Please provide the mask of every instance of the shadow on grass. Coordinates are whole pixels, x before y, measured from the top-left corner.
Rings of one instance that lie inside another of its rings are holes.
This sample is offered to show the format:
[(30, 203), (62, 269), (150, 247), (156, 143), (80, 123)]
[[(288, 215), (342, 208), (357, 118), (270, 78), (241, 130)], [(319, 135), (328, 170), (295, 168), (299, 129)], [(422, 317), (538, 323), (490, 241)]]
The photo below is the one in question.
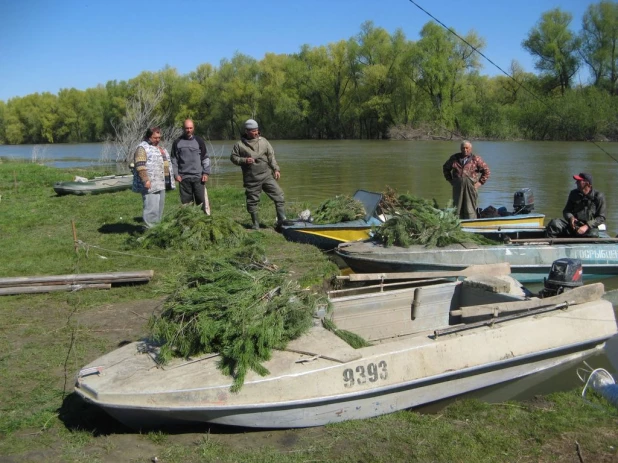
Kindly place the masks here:
[(137, 225), (129, 223), (114, 223), (110, 224), (104, 224), (97, 230), (101, 233), (108, 234), (128, 234), (132, 236), (139, 235), (144, 232), (144, 225)]

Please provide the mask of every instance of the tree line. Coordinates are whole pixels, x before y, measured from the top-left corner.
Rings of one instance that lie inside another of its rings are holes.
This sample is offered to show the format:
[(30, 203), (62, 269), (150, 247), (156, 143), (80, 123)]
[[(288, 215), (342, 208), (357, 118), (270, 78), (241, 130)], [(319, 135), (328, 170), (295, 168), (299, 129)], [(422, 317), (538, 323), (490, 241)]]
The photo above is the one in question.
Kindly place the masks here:
[[(144, 72), (129, 81), (112, 81), (87, 90), (61, 89), (58, 94), (36, 93), (0, 102), (0, 144), (84, 142), (104, 141), (115, 137), (120, 123), (138, 94), (163, 88), (163, 94), (155, 110), (165, 125), (180, 126), (185, 118), (193, 118), (198, 133), (213, 139), (233, 139), (238, 137), (243, 120), (250, 118), (258, 120), (264, 134), (273, 139), (350, 139), (463, 137), (477, 139), (587, 140), (594, 139), (618, 139), (618, 2), (602, 1), (588, 7), (578, 32), (572, 31), (572, 15), (558, 8), (545, 12), (523, 40), (522, 45), (535, 59), (536, 73), (527, 72), (514, 60), (507, 74), (490, 77), (481, 75), (480, 54), (486, 43), (475, 33), (460, 34), (431, 22), (424, 24), (418, 41), (408, 40), (400, 29), (391, 34), (370, 21), (363, 24), (355, 37), (318, 47), (303, 46), (294, 54), (266, 54), (261, 61), (239, 53), (215, 66), (203, 63), (187, 75), (181, 75), (173, 68), (167, 67), (157, 72)], [(588, 70), (592, 78), (586, 84), (573, 81), (579, 70)]]

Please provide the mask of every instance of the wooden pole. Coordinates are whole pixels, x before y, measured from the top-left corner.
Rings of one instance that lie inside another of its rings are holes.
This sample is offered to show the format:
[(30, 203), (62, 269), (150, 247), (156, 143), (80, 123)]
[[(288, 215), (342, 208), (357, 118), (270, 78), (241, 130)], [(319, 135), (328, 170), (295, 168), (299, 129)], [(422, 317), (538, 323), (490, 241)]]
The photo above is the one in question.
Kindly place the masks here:
[(525, 243), (536, 244), (569, 244), (592, 243), (618, 243), (618, 238), (586, 238), (568, 237), (566, 238), (541, 238), (519, 239), (509, 239), (506, 244), (512, 243), (515, 244)]
[(65, 285), (43, 286), (24, 286), (14, 287), (0, 288), (0, 296), (6, 295), (25, 294), (45, 293), (59, 291), (75, 291), (87, 289), (110, 289), (112, 284), (76, 284), (74, 285)]
[(79, 248), (77, 239), (75, 223), (74, 220), (71, 220), (72, 231), (73, 235), (74, 247), (76, 254), (78, 254)]
[(104, 273), (74, 274), (65, 275), (43, 276), (21, 277), (14, 277), (0, 278), (0, 288), (5, 287), (44, 285), (80, 284), (97, 283), (113, 283), (136, 282), (145, 282), (150, 280), (154, 274), (154, 270), (147, 270), (143, 271), (112, 272)]
[(445, 271), (428, 271), (406, 272), (375, 273), (363, 274), (352, 274), (344, 276), (338, 276), (337, 279), (346, 280), (353, 282), (361, 281), (384, 280), (400, 280), (419, 279), (442, 278), (450, 278), (477, 275), (507, 275), (511, 273), (510, 264), (505, 262), (496, 264), (482, 264), (472, 265), (461, 270)]
[(17, 179), (16, 171), (13, 171), (14, 177), (14, 184), (15, 192), (18, 192), (18, 188)]

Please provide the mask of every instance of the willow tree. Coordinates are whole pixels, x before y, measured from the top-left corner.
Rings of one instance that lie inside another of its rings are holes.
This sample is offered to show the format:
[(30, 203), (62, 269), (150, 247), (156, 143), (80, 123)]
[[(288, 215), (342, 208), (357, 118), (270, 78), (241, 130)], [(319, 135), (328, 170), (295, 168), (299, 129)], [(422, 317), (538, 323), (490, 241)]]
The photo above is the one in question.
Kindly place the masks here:
[(609, 89), (612, 94), (618, 94), (618, 4), (612, 1), (601, 1), (600, 3), (590, 5), (584, 15), (581, 36), (582, 45), (581, 54), (583, 60), (589, 68), (593, 79), (594, 85)]
[(447, 30), (433, 22), (428, 22), (421, 31), (421, 39), (416, 44), (414, 64), (419, 74), (417, 83), (430, 97), (435, 113), (434, 119), (441, 123), (446, 124), (447, 128), (456, 126), (456, 104), (460, 102), (465, 88), (468, 83), (467, 75), (479, 70), (481, 66), (478, 53), (474, 50), (482, 50), (485, 44), (483, 40), (474, 32), (470, 32), (463, 37), (465, 42), (460, 39), (451, 31)]
[(296, 68), (298, 64), (291, 55), (267, 53), (264, 58), (258, 64), (258, 80), (260, 91), (258, 97), (258, 103), (260, 118), (260, 124), (265, 128), (268, 137), (278, 138), (291, 137), (297, 138), (301, 135), (304, 116), (303, 106), (299, 98), (298, 72)]
[(536, 57), (535, 68), (547, 77), (548, 89), (550, 91), (559, 86), (562, 96), (570, 88), (572, 79), (579, 67), (578, 51), (582, 40), (569, 29), (572, 18), (571, 14), (556, 8), (542, 14), (540, 21), (530, 31), (527, 39), (522, 42), (522, 46), (531, 54)]
[(259, 69), (257, 61), (251, 57), (237, 52), (231, 60), (223, 59), (215, 79), (215, 88), (218, 95), (212, 109), (217, 116), (222, 129), (224, 138), (235, 139), (240, 135), (241, 122), (249, 118), (259, 119), (258, 110), (258, 104), (259, 90), (258, 83)]
[(362, 126), (361, 136), (369, 138), (384, 137), (389, 127), (396, 122), (397, 103), (394, 98), (396, 91), (402, 83), (405, 72), (402, 68), (405, 58), (410, 52), (405, 36), (401, 30), (397, 30), (392, 36), (384, 29), (375, 27), (372, 22), (368, 21), (361, 26), (361, 31), (356, 40), (351, 42), (355, 58), (353, 73), (356, 97), (358, 102), (359, 121)]

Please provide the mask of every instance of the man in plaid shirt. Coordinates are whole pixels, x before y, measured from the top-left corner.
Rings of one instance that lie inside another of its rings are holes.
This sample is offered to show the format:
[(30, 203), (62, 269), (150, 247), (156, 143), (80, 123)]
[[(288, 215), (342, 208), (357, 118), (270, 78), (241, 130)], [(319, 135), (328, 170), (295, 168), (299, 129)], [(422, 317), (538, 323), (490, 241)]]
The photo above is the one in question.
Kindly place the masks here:
[(490, 178), (490, 169), (480, 156), (472, 153), (472, 145), (469, 141), (465, 140), (461, 144), (461, 151), (452, 155), (443, 166), (443, 173), (445, 178), (452, 186), (453, 204), (457, 209), (457, 213), (460, 219), (473, 219), (477, 218), (478, 199), (478, 189)]

